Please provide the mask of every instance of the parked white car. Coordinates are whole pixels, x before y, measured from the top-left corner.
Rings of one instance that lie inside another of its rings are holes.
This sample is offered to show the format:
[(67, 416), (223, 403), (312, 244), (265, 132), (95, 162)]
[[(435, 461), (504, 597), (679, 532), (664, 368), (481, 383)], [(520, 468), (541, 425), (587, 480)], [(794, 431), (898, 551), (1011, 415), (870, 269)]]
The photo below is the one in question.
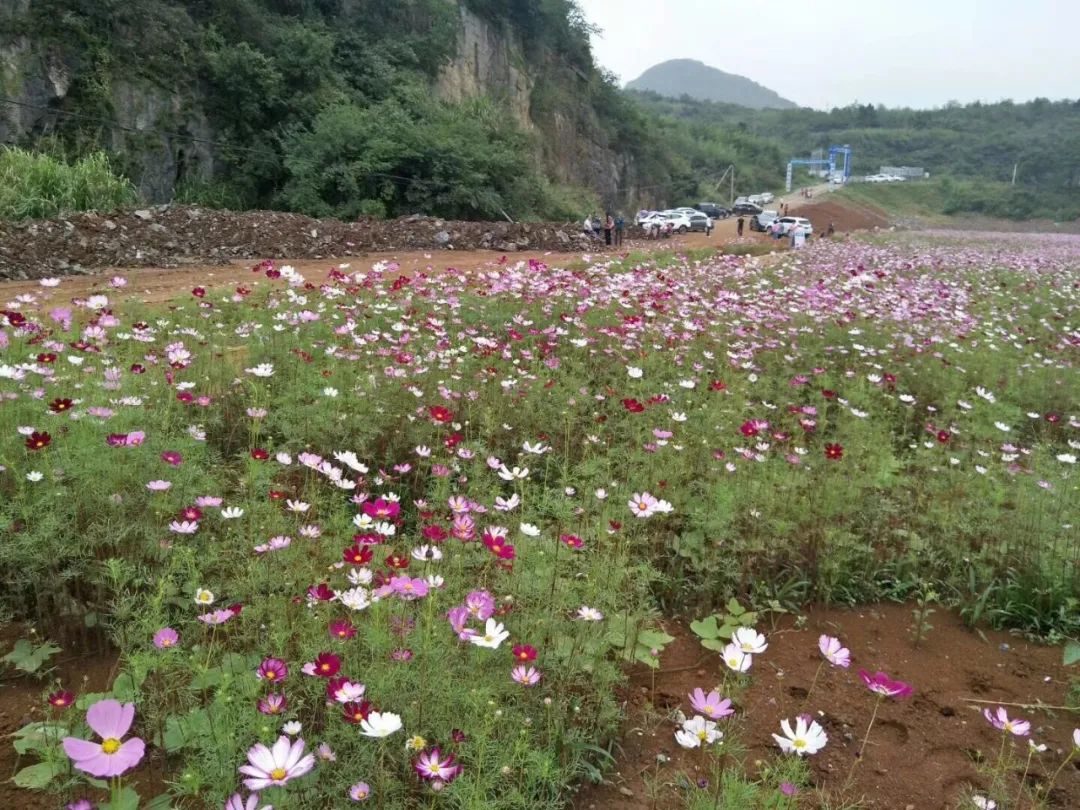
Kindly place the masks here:
[(804, 231), (808, 235), (812, 235), (814, 231), (811, 221), (805, 218), (788, 216), (779, 218), (780, 232), (782, 236), (788, 236), (792, 231), (796, 229)]
[(655, 212), (641, 222), (640, 225), (647, 230), (655, 225), (659, 225), (664, 229), (670, 223), (674, 231), (681, 233), (685, 233), (691, 230), (692, 224), (689, 218), (686, 214), (679, 211), (665, 211), (663, 212)]

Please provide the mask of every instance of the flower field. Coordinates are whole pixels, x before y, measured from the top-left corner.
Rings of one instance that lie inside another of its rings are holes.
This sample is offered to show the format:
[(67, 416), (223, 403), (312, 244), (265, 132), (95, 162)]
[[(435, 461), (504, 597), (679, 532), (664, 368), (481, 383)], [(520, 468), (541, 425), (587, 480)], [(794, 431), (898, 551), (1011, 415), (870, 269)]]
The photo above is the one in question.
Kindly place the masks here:
[[(908, 236), (827, 242), (780, 256), (662, 255), (549, 267), (534, 259), (473, 272), (402, 275), (392, 264), (329, 267), (320, 278), (264, 263), (237, 289), (196, 289), (170, 307), (143, 307), (117, 277), (99, 293), (72, 302), (59, 279), (5, 304), (0, 321), (0, 608), (9, 670), (42, 677), (40, 718), (16, 731), (17, 786), (73, 808), (389, 808), (560, 809), (609, 765), (624, 709), (618, 695), (628, 668), (663, 669), (673, 621), (686, 622), (707, 660), (698, 686), (663, 717), (666, 739), (703, 772), (725, 763), (707, 791), (685, 794), (685, 807), (859, 807), (863, 753), (889, 741), (875, 725), (879, 714), (919, 699), (918, 677), (899, 680), (832, 633), (808, 642), (814, 673), (798, 710), (764, 732), (773, 743), (767, 762), (738, 755), (755, 679), (770, 655), (772, 630), (810, 604), (912, 603), (910, 647), (934, 641), (935, 610), (1057, 644), (1080, 635), (1080, 238)], [(990, 705), (983, 722), (1001, 742), (976, 785), (955, 785), (956, 807), (1054, 808), (1077, 794), (1080, 722), (1066, 714), (1037, 757), (1040, 714)], [(838, 741), (827, 720), (834, 673), (851, 671), (866, 700), (855, 738)], [(116, 661), (107, 683), (94, 692), (54, 663), (81, 654)], [(845, 766), (825, 774), (807, 763), (843, 745)]]

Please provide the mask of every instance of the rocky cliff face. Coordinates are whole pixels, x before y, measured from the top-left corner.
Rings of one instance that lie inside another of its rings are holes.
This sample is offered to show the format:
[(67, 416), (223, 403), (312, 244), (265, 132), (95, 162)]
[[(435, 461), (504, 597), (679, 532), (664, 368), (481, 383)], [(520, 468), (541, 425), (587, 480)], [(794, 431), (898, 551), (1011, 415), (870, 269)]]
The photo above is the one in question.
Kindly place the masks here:
[(606, 207), (633, 207), (639, 197), (637, 174), (631, 157), (612, 149), (588, 101), (587, 86), (588, 78), (551, 55), (544, 56), (539, 64), (531, 63), (519, 38), (507, 28), (481, 18), (461, 6), (457, 56), (443, 68), (436, 83), (436, 91), (442, 99), (454, 102), (482, 96), (491, 96), (503, 102), (520, 126), (536, 135), (537, 155), (551, 176), (560, 183), (586, 187), (594, 191)]
[[(591, 188), (608, 207), (630, 206), (637, 198), (635, 167), (631, 158), (612, 149), (588, 101), (588, 78), (552, 56), (526, 58), (526, 49), (518, 37), (505, 26), (482, 19), (460, 5), (457, 56), (444, 66), (434, 84), (436, 95), (451, 103), (489, 95), (504, 105), (517, 124), (535, 136), (537, 156), (553, 179), (564, 184)], [(111, 121), (102, 121), (102, 142), (124, 158), (124, 167), (146, 201), (156, 203), (171, 200), (181, 180), (211, 177), (215, 163), (214, 130), (203, 109), (195, 77), (179, 75), (171, 85), (123, 75), (109, 77), (102, 92)], [(0, 0), (0, 91), (18, 104), (0, 104), (0, 143), (30, 144), (54, 131), (64, 115), (72, 112), (72, 95), (80, 78), (85, 81), (87, 68), (69, 53), (19, 33), (15, 22), (29, 13), (31, 0)]]
[[(205, 114), (201, 111), (196, 93), (179, 82), (176, 87), (164, 87), (134, 78), (111, 78), (106, 91), (112, 119), (101, 123), (103, 145), (123, 157), (128, 174), (132, 177), (142, 197), (151, 203), (171, 200), (180, 180), (208, 176), (213, 169), (212, 131)], [(25, 35), (0, 33), (0, 89), (4, 97), (16, 103), (0, 103), (0, 143), (30, 144), (52, 133), (63, 116), (71, 113), (69, 98), (84, 66), (60, 48), (39, 43)], [(0, 32), (18, 30), (14, 23), (30, 11), (30, 0), (0, 0)]]

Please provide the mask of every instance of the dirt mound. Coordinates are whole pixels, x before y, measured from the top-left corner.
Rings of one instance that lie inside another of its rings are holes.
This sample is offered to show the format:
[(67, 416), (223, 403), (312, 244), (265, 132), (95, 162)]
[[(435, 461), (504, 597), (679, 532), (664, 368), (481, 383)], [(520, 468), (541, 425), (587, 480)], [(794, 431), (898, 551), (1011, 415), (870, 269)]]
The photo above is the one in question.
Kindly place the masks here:
[(891, 223), (885, 212), (875, 206), (858, 204), (847, 201), (822, 201), (805, 204), (791, 203), (790, 215), (809, 218), (818, 233), (825, 231), (831, 221), (834, 225), (837, 231), (842, 233), (858, 230), (866, 230), (878, 227), (888, 227)]
[(596, 243), (584, 236), (576, 224), (552, 223), (461, 222), (416, 215), (390, 220), (365, 219), (349, 223), (336, 220), (319, 220), (296, 214), (266, 211), (230, 212), (191, 206), (170, 205), (105, 214), (90, 212), (49, 220), (17, 222), (0, 221), (0, 279), (31, 279), (60, 274), (83, 274), (96, 267), (174, 267), (185, 264), (268, 258), (315, 259), (352, 256), (371, 251), (410, 250), (466, 250), (491, 249), (506, 253), (522, 250), (550, 250), (573, 251), (594, 248)]

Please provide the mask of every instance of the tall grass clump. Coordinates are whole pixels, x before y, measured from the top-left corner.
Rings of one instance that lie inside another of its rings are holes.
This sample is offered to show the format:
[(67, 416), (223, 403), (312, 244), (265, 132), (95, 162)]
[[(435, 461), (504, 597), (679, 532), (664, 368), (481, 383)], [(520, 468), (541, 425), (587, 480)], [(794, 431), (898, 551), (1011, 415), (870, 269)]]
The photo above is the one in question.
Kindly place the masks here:
[(67, 212), (93, 210), (109, 210), (136, 202), (136, 192), (131, 182), (117, 173), (105, 152), (94, 152), (69, 163), (53, 156), (14, 147), (0, 147), (0, 217), (17, 220), (54, 217)]

